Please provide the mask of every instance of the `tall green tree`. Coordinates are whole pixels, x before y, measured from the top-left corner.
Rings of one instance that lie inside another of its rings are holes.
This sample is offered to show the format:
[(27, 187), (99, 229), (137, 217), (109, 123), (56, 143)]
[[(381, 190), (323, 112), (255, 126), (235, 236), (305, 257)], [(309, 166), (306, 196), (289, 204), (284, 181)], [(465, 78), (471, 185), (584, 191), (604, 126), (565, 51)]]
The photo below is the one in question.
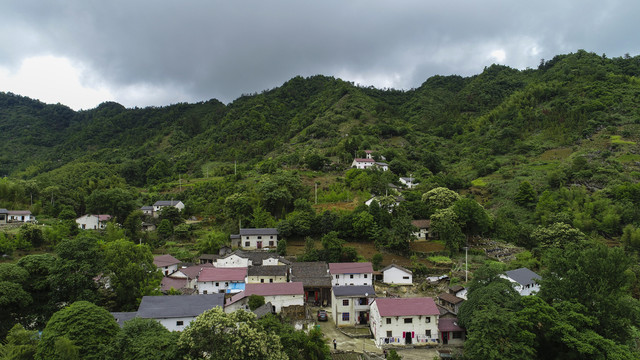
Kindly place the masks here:
[(144, 319), (136, 317), (124, 323), (122, 328), (115, 337), (107, 353), (107, 359), (120, 360), (171, 360), (180, 358), (177, 344), (179, 335), (179, 332), (170, 332), (162, 325), (154, 319)]

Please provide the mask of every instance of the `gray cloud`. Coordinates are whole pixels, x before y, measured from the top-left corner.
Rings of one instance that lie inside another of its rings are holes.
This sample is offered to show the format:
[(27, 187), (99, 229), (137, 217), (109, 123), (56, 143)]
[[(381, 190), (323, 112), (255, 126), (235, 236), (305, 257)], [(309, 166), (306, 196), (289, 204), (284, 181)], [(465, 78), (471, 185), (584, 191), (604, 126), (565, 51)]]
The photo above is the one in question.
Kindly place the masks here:
[[(102, 82), (114, 95), (117, 101), (129, 106), (161, 105), (183, 101), (197, 101), (217, 98), (227, 103), (241, 95), (275, 87), (296, 75), (325, 74), (368, 85), (407, 88), (417, 87), (429, 77), (438, 74), (473, 75), (497, 61), (516, 68), (536, 67), (541, 59), (582, 49), (612, 56), (635, 55), (639, 46), (634, 16), (640, 13), (640, 3), (633, 1), (558, 1), (520, 2), (490, 0), (486, 1), (453, 1), (443, 2), (411, 0), (397, 2), (383, 1), (203, 1), (100, 1), (71, 0), (62, 2), (11, 1), (0, 4), (0, 66), (13, 70), (24, 57), (40, 55), (67, 57), (88, 67), (84, 82)], [(503, 51), (504, 59), (495, 56), (495, 51)]]

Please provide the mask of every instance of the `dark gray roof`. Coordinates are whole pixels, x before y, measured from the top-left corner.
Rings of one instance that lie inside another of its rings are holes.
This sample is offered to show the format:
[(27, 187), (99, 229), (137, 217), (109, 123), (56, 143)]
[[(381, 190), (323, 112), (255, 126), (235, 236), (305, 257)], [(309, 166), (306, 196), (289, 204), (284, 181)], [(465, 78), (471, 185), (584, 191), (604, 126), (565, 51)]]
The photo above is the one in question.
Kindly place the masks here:
[(157, 318), (194, 317), (199, 315), (205, 311), (213, 308), (217, 306), (224, 307), (224, 294), (207, 294), (205, 295), (184, 295), (162, 296), (144, 296), (140, 304), (137, 315), (142, 318)]
[(153, 206), (151, 206), (145, 205), (147, 206), (143, 206), (139, 209), (144, 210), (153, 210)]
[(541, 278), (541, 277), (532, 271), (527, 268), (521, 268), (514, 270), (506, 271), (506, 275), (511, 279), (522, 285), (530, 285), (534, 284), (537, 280)]
[(237, 239), (241, 237), (240, 234), (231, 234), (230, 237), (232, 239)]
[(171, 200), (167, 201), (156, 201), (154, 204), (154, 206), (174, 206), (181, 202), (182, 201), (176, 200)]
[(342, 296), (362, 296), (375, 297), (375, 291), (373, 286), (367, 285), (353, 286), (355, 285), (347, 285), (343, 286), (333, 286), (332, 289), (335, 297)]
[(215, 254), (201, 254), (199, 257), (199, 259), (202, 259), (213, 260), (221, 258), (222, 256)]
[(286, 276), (288, 267), (285, 265), (269, 265), (267, 266), (252, 266), (248, 268), (248, 276)]
[(0, 214), (3, 213), (8, 214), (8, 213), (7, 209), (0, 208)]
[(278, 230), (275, 228), (250, 228), (242, 229), (241, 227), (240, 231), (240, 235), (278, 235)]
[(137, 316), (137, 312), (111, 312), (120, 327), (123, 327), (124, 323), (125, 322), (134, 318)]
[(259, 319), (268, 314), (273, 313), (273, 306), (271, 302), (268, 302), (254, 310), (253, 311), (253, 312), (257, 317)]
[(331, 287), (331, 278), (328, 272), (328, 265), (324, 262), (294, 262), (291, 266), (291, 281), (298, 282), (302, 282), (304, 287), (308, 288), (313, 287)]

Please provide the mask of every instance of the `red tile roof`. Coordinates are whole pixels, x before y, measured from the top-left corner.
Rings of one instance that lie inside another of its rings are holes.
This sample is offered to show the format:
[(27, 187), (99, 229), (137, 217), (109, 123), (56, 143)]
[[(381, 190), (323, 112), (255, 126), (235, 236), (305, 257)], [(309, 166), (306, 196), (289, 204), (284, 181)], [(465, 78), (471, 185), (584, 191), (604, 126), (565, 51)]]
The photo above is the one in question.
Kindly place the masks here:
[(355, 158), (354, 161), (359, 162), (374, 163), (375, 161), (374, 159), (364, 158)]
[[(198, 264), (200, 265), (196, 265), (178, 269), (179, 272), (185, 275), (190, 279), (194, 279), (198, 277), (199, 274), (203, 268), (211, 268), (215, 266), (212, 264)], [(174, 274), (172, 277), (179, 277)]]
[(418, 298), (377, 298), (374, 303), (375, 303), (381, 316), (401, 316), (424, 315), (439, 315), (440, 313), (433, 299), (429, 297), (420, 297)]
[(198, 278), (198, 282), (221, 281), (244, 281), (247, 275), (247, 267), (235, 268), (218, 268), (206, 267), (201, 270)]
[(369, 273), (373, 273), (372, 263), (368, 262), (362, 262), (358, 263), (329, 263), (330, 274), (354, 274)]
[(443, 293), (439, 295), (438, 294), (438, 298), (442, 300), (452, 304), (456, 304), (460, 303), (464, 301), (464, 299), (458, 297), (452, 294), (447, 293)]
[(172, 288), (176, 290), (179, 290), (187, 287), (187, 279), (183, 278), (181, 279), (177, 278), (163, 277), (162, 281), (161, 282), (161, 290), (164, 291), (168, 291)]
[(290, 282), (288, 283), (268, 283), (246, 284), (245, 290), (235, 295), (229, 300), (229, 304), (233, 303), (245, 297), (252, 295), (268, 296), (287, 295), (304, 295), (303, 282)]
[(156, 256), (154, 258), (154, 264), (158, 267), (170, 266), (171, 265), (179, 264), (181, 261), (169, 254), (164, 254), (166, 255), (162, 255)]
[(458, 319), (456, 318), (440, 318), (438, 322), (438, 328), (440, 332), (462, 331), (464, 331), (464, 329), (459, 326), (458, 323)]

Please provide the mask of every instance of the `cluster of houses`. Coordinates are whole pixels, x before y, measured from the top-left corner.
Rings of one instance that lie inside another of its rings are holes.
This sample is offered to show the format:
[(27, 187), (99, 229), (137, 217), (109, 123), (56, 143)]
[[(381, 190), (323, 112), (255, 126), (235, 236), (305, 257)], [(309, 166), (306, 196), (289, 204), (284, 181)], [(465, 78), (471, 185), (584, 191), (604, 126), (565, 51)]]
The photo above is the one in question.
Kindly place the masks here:
[(8, 210), (0, 207), (0, 225), (15, 223), (25, 223), (32, 222), (36, 219), (31, 215), (33, 214), (28, 210)]
[[(79, 229), (88, 230), (98, 230), (105, 229), (109, 221), (112, 221), (112, 216), (107, 214), (100, 214), (96, 215), (92, 214), (87, 214), (75, 219)], [(140, 209), (147, 218), (158, 218), (162, 210), (168, 207), (172, 207), (176, 208), (181, 212), (185, 206), (181, 201), (171, 200), (167, 201), (158, 201), (153, 204), (153, 206), (142, 206)], [(147, 231), (152, 231), (156, 229), (155, 224), (147, 221), (142, 223), (142, 230)]]

